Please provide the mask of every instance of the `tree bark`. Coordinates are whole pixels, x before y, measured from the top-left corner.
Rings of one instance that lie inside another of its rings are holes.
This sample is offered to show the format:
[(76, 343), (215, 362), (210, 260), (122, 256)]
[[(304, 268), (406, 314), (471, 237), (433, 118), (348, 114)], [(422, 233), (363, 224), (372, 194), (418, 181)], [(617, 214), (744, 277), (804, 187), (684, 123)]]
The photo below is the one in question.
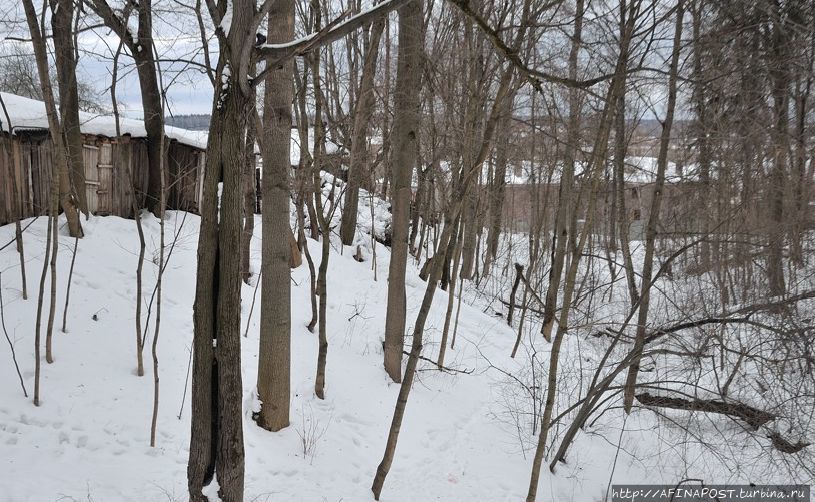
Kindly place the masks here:
[(406, 301), (405, 278), (408, 248), (408, 234), (410, 211), (412, 173), (416, 159), (416, 143), (418, 139), (421, 74), (421, 63), (423, 51), (423, 35), (422, 0), (414, 0), (399, 9), (399, 41), (394, 116), (393, 149), (391, 163), (393, 173), (392, 188), (392, 239), (391, 258), (389, 266), (388, 295), (385, 331), (384, 365), (386, 371), (394, 382), (400, 382), (402, 350), (406, 321)]
[[(290, 400), (291, 270), (289, 263), (291, 252), (289, 245), (289, 204), (290, 135), (292, 120), (292, 84), (293, 66), (290, 60), (269, 72), (265, 83), (262, 150), (263, 164), (262, 246), (263, 250), (261, 306), (261, 329), (258, 362), (258, 375), (257, 386), (262, 408), (256, 418), (258, 425), (268, 430), (276, 431), (289, 426)], [(275, 3), (269, 14), (268, 43), (288, 42), (294, 37), (294, 4), (292, 0), (284, 0)]]
[(498, 127), (499, 131), (499, 139), (496, 145), (496, 161), (489, 201), (489, 224), (483, 270), (484, 275), (488, 275), (492, 264), (497, 256), (503, 220), (503, 210), (506, 188), (506, 176), (508, 164), (509, 132), (511, 124), (513, 98), (508, 98), (504, 109), (502, 113), (501, 122)]
[(255, 156), (255, 122), (250, 120), (247, 127), (245, 147), (245, 157), (242, 178), (243, 200), (243, 226), (241, 238), (241, 278), (247, 285), (252, 274), (251, 267), (251, 244), (254, 234), (254, 214), (256, 194), (255, 193), (255, 171), (256, 167)]
[(369, 177), (369, 163), (366, 136), (374, 109), (375, 97), (373, 86), (380, 42), (385, 22), (385, 18), (379, 18), (373, 23), (371, 28), (359, 86), (359, 97), (356, 102), (356, 108), (353, 121), (353, 133), (351, 144), (350, 160), (344, 205), (341, 218), (340, 237), (344, 245), (352, 245), (356, 229), (359, 193), (359, 189), (363, 181)]
[(83, 152), (83, 141), (80, 128), (78, 87), (77, 83), (76, 70), (77, 61), (74, 43), (73, 30), (74, 7), (72, 0), (51, 0), (50, 5), (53, 13), (51, 19), (55, 54), (57, 79), (59, 91), (59, 110), (69, 167), (69, 180), (79, 211), (84, 212), (87, 218), (89, 212), (85, 183)]
[(784, 273), (783, 260), (785, 217), (784, 204), (786, 179), (788, 168), (789, 134), (789, 72), (787, 67), (789, 58), (789, 28), (781, 18), (780, 6), (773, 3), (771, 18), (772, 28), (769, 32), (769, 50), (772, 60), (769, 70), (774, 119), (773, 130), (773, 155), (769, 181), (770, 203), (770, 226), (768, 234), (767, 274), (770, 296), (780, 296), (786, 291)]
[[(248, 117), (253, 117), (254, 105), (251, 91), (247, 93), (246, 73), (240, 70), (239, 55), (254, 46), (255, 34), (251, 28), (255, 6), (251, 0), (232, 0), (231, 26), (228, 35), (219, 27), (217, 33), (222, 57), (215, 72), (219, 87), (214, 97), (208, 143), (201, 215), (194, 314), (191, 436), (188, 469), (188, 489), (191, 502), (205, 502), (202, 490), (216, 474), (220, 488), (218, 495), (226, 502), (242, 502), (244, 491), (244, 461), (240, 332), (240, 247), (242, 207), (242, 173), (245, 162), (245, 133)], [(211, 13), (215, 25), (219, 26), (224, 11)], [(218, 185), (222, 179), (223, 185), (219, 212)]]

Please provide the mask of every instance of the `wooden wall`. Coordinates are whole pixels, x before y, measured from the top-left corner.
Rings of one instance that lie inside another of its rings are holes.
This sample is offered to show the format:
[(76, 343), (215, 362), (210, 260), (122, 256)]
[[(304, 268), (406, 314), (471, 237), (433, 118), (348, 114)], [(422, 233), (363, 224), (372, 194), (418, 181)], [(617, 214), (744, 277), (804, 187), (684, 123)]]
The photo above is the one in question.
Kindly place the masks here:
[(39, 170), (39, 165), (51, 165), (52, 152), (44, 139), (44, 134), (30, 134), (22, 137), (18, 136), (11, 137), (6, 133), (0, 133), (0, 224), (5, 224), (20, 219), (46, 213), (50, 181), (50, 171), (44, 173)]
[(167, 206), (171, 209), (199, 212), (199, 188), (203, 173), (203, 165), (204, 155), (201, 151), (174, 141), (169, 145), (168, 158), (168, 191)]
[(2, 183), (0, 187), (0, 224), (8, 223), (22, 217), (26, 217), (28, 212), (28, 205), (23, 205), (23, 201), (30, 201), (30, 192), (27, 181), (27, 172), (20, 160), (20, 143), (12, 142), (8, 134), (0, 132), (0, 179)]
[[(146, 141), (125, 136), (117, 139), (85, 135), (83, 153), (86, 181), (85, 188), (90, 212), (100, 215), (115, 215), (128, 218), (133, 217), (133, 199), (135, 195), (137, 207), (144, 207), (148, 178)], [(47, 213), (52, 167), (53, 145), (45, 130), (11, 135), (0, 133), (0, 226), (24, 218)], [(203, 151), (172, 141), (168, 150), (168, 208), (197, 212), (205, 155)]]

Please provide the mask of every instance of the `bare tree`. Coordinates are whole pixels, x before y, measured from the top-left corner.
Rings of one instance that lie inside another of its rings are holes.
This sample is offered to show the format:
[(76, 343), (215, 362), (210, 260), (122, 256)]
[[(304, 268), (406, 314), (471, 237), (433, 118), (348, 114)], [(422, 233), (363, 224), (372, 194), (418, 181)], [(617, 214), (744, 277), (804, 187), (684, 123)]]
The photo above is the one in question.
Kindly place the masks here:
[(629, 370), (624, 393), (624, 410), (629, 413), (633, 404), (634, 392), (641, 358), (640, 354), (644, 345), (646, 326), (650, 301), (650, 287), (653, 273), (655, 245), (660, 214), (669, 146), (677, 98), (677, 86), (679, 61), (683, 23), (683, 0), (679, 0), (677, 5), (676, 22), (669, 73), (668, 88), (667, 109), (660, 140), (660, 147), (657, 162), (657, 170), (648, 222), (646, 230), (645, 253), (642, 270), (641, 295), (639, 299), (639, 306), (636, 339), (633, 350), (635, 354), (634, 360)]
[(388, 281), (388, 297), (385, 330), (384, 359), (385, 370), (394, 382), (401, 382), (401, 364), (406, 318), (405, 271), (407, 262), (412, 173), (416, 160), (416, 142), (418, 138), (421, 74), (421, 60), (423, 37), (422, 1), (414, 0), (399, 10), (399, 51), (396, 87), (394, 91), (395, 106), (394, 111), (393, 151), (390, 164), (393, 173), (392, 192), (392, 242)]
[(73, 194), (77, 202), (78, 209), (88, 217), (89, 213), (85, 184), (85, 177), (83, 157), (83, 141), (80, 128), (78, 83), (76, 75), (77, 61), (73, 30), (74, 18), (74, 5), (72, 0), (50, 0), (52, 33), (54, 41), (57, 80), (59, 91), (59, 109), (62, 128), (68, 156), (70, 180)]
[(345, 191), (345, 201), (343, 207), (340, 232), (341, 239), (344, 245), (352, 245), (356, 230), (359, 190), (362, 181), (368, 177), (369, 163), (368, 145), (366, 139), (375, 103), (374, 80), (381, 37), (384, 30), (385, 20), (381, 18), (373, 22), (366, 40), (366, 47), (362, 73), (359, 85), (359, 94), (353, 116), (353, 132), (351, 142), (350, 164), (348, 174), (348, 184)]
[[(287, 427), (290, 422), (290, 343), (291, 329), (290, 268), (289, 263), (291, 252), (289, 245), (289, 186), (292, 83), (293, 66), (290, 60), (271, 68), (275, 58), (267, 57), (266, 64), (269, 72), (265, 80), (262, 153), (263, 161), (262, 248), (261, 332), (258, 362), (258, 395), (262, 405), (256, 420), (261, 427), (274, 431)], [(294, 3), (290, 0), (274, 3), (269, 13), (267, 41), (271, 43), (286, 43), (294, 37)]]

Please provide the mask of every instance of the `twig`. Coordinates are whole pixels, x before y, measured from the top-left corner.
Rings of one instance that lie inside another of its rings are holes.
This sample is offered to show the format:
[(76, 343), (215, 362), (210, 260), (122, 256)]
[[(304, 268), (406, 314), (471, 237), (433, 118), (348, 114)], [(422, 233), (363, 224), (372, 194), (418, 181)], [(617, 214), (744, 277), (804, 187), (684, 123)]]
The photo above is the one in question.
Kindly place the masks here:
[(244, 337), (248, 337), (248, 333), (251, 319), (253, 312), (255, 304), (256, 296), (258, 289), (258, 287), (261, 282), (262, 270), (258, 275), (256, 283), (254, 290), (252, 302), (249, 313), (245, 330)]
[(72, 257), (66, 290), (66, 296), (64, 309), (63, 314), (62, 328), (61, 331), (66, 334), (66, 324), (67, 312), (69, 304), (70, 293), (71, 287), (71, 282), (76, 256), (78, 244), (78, 237), (76, 237), (75, 240)]
[[(462, 370), (454, 368), (443, 366), (439, 366), (436, 361), (434, 361), (424, 356), (419, 355), (419, 359), (432, 363), (432, 364), (438, 368), (435, 369), (439, 370), (444, 371), (452, 373), (471, 374), (474, 372), (474, 369), (466, 369)], [(403, 354), (410, 356), (409, 352), (403, 350)]]
[[(1, 247), (0, 246), (0, 251), (4, 250), (6, 248), (17, 241), (16, 235), (13, 239)], [(21, 233), (25, 231), (29, 227), (40, 217), (36, 216), (22, 229)]]
[(5, 325), (4, 316), (4, 312), (2, 296), (2, 272), (0, 272), (0, 325), (2, 325), (3, 331), (8, 342), (10, 347), (12, 357), (20, 382), (23, 391), (26, 398), (28, 397), (23, 378), (17, 362), (16, 357), (14, 346), (9, 336)]

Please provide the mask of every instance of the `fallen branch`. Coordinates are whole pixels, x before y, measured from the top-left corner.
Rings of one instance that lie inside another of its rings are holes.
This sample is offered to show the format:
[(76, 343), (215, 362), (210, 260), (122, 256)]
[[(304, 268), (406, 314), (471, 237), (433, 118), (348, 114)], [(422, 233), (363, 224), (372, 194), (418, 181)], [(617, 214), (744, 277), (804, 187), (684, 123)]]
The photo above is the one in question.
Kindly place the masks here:
[(655, 396), (648, 393), (642, 393), (635, 396), (640, 403), (646, 406), (652, 406), (691, 411), (699, 411), (726, 415), (742, 419), (755, 430), (770, 421), (774, 420), (776, 416), (768, 412), (737, 402), (726, 402), (718, 400), (689, 399), (675, 398), (664, 396)]
[(795, 444), (791, 443), (785, 439), (777, 432), (773, 432), (767, 436), (772, 442), (775, 448), (782, 452), (791, 454), (796, 453), (808, 446), (812, 443), (804, 443), (799, 441)]
[[(443, 366), (439, 366), (436, 361), (434, 361), (426, 357), (420, 355), (419, 359), (429, 362), (436, 366), (438, 370), (447, 372), (452, 373), (471, 374), (475, 371), (472, 369), (466, 369), (462, 370), (454, 368)], [(409, 356), (411, 354), (407, 351), (402, 350), (404, 354)]]

